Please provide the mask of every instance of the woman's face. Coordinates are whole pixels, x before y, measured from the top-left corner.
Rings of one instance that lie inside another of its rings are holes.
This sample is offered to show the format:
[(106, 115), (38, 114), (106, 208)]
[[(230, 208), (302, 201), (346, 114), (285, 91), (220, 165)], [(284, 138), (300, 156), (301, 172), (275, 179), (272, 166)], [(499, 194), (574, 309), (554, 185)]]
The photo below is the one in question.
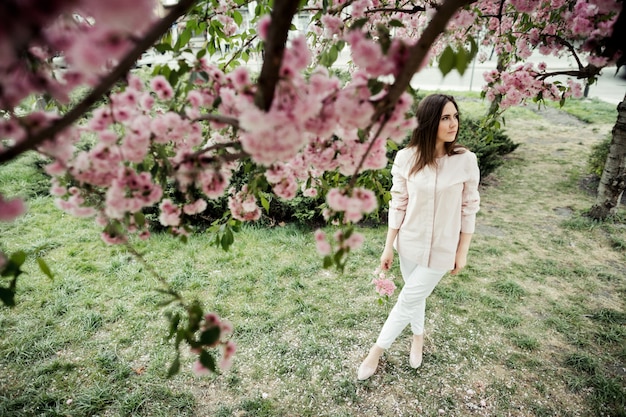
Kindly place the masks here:
[(437, 143), (445, 143), (454, 141), (456, 137), (459, 125), (458, 112), (453, 102), (447, 102), (444, 107), (440, 118), (437, 135)]

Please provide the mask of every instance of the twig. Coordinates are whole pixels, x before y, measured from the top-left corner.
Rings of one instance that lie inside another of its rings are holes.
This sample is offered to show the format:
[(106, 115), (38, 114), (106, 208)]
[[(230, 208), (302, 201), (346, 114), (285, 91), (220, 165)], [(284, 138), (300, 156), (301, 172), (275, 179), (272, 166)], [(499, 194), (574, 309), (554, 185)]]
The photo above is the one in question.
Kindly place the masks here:
[(597, 67), (592, 65), (588, 65), (580, 70), (574, 70), (556, 71), (539, 75), (536, 79), (544, 80), (549, 77), (564, 75), (575, 77), (578, 79), (588, 79), (594, 77), (600, 73), (602, 68)]
[(394, 12), (408, 14), (414, 14), (418, 12), (425, 11), (426, 9), (424, 6), (420, 6), (416, 5), (409, 9), (399, 8), (385, 8), (383, 7), (379, 8), (369, 9), (364, 12), (367, 14), (371, 14), (381, 12)]
[(165, 278), (161, 276), (155, 268), (149, 263), (146, 260), (130, 243), (126, 242), (125, 246), (130, 253), (147, 269), (149, 273), (153, 275), (157, 280), (167, 288), (166, 292), (174, 297), (178, 300), (182, 302), (183, 300), (182, 296), (172, 289), (172, 288)]
[(222, 70), (225, 70), (234, 60), (236, 56), (240, 55), (243, 50), (247, 47), (255, 40), (258, 38), (258, 35), (254, 35), (243, 44), (238, 50), (234, 52), (229, 60), (222, 66)]
[(196, 121), (202, 121), (204, 120), (217, 122), (227, 124), (232, 126), (235, 128), (239, 128), (239, 120), (233, 117), (216, 114), (205, 114), (193, 120)]

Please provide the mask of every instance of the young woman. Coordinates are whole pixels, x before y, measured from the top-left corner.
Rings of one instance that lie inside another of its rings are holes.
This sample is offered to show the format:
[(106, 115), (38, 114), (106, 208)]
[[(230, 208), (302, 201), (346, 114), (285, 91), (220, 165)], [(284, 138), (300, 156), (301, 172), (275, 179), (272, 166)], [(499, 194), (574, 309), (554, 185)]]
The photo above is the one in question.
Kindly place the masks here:
[(379, 337), (358, 369), (358, 380), (364, 380), (375, 374), (380, 356), (390, 346), (409, 323), (413, 336), (409, 357), (410, 367), (417, 368), (421, 365), (424, 334), (425, 300), (448, 270), (454, 275), (465, 267), (471, 238), (474, 231), (476, 213), (479, 209), (479, 170), (475, 154), (456, 143), (459, 129), (459, 116), (458, 107), (453, 97), (447, 95), (433, 94), (422, 99), (417, 110), (418, 127), (414, 131), (407, 147), (397, 153), (391, 172), (393, 177), (386, 243), (380, 260), (382, 269), (387, 270), (392, 266), (395, 248), (398, 253), (404, 286), (380, 333)]

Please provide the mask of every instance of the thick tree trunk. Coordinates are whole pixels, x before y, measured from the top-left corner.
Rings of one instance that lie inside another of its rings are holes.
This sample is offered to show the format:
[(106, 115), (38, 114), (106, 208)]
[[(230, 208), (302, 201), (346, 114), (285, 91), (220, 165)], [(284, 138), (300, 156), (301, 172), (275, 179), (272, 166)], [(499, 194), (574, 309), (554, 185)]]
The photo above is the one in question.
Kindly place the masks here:
[(616, 123), (612, 131), (612, 139), (609, 151), (599, 186), (595, 205), (588, 212), (589, 217), (599, 220), (603, 220), (616, 213), (622, 196), (626, 187), (626, 95), (623, 100), (618, 106), (618, 115)]

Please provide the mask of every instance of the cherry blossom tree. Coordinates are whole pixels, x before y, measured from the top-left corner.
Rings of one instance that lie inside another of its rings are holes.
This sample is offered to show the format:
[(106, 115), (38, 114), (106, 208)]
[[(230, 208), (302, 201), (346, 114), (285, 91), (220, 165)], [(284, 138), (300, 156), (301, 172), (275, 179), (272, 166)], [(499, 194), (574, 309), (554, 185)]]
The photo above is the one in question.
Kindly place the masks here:
[[(483, 94), (491, 103), (489, 113), (491, 122), (499, 127), (498, 117), (508, 108), (530, 100), (541, 102), (545, 100), (559, 101), (562, 105), (569, 97), (580, 98), (583, 94), (582, 83), (593, 84), (602, 70), (611, 64), (616, 64), (618, 69), (626, 62), (626, 17), (623, 1), (573, 1), (561, 0), (549, 2), (534, 0), (514, 0), (516, 1), (480, 2), (476, 5), (477, 17), (487, 24), (474, 26), (477, 39), (482, 36), (483, 42), (493, 46), (493, 51), (499, 56), (496, 69), (484, 73), (485, 83)], [(616, 212), (626, 186), (626, 128), (624, 124), (626, 109), (623, 101), (618, 107), (618, 118), (613, 130), (612, 142), (598, 190), (596, 202), (587, 214), (591, 217), (601, 221)], [(551, 55), (569, 59), (577, 64), (575, 68), (566, 70), (553, 70), (544, 62), (535, 63), (525, 61), (535, 52), (547, 56)], [(477, 59), (487, 59), (483, 53)], [(568, 77), (564, 83), (562, 76)]]
[[(35, 150), (50, 160), (45, 169), (52, 179), (51, 193), (60, 209), (78, 217), (92, 217), (102, 228), (102, 239), (109, 244), (123, 244), (141, 260), (132, 245), (134, 239), (148, 239), (151, 233), (144, 211), (157, 207), (159, 223), (174, 237), (184, 240), (194, 231), (193, 216), (206, 210), (208, 200), (228, 196), (228, 212), (212, 226), (216, 244), (227, 250), (240, 223), (257, 220), (268, 206), (268, 195), (287, 200), (297, 195), (326, 195), (325, 220), (340, 227), (332, 236), (316, 231), (315, 242), (327, 266), (344, 267), (347, 255), (363, 242), (353, 226), (385, 200), (372, 173), (387, 166), (386, 147), (400, 145), (415, 125), (409, 83), (422, 67), (435, 62), (444, 74), (453, 69), (463, 72), (482, 47), (492, 44), (501, 61), (496, 71), (486, 74), (485, 98), (497, 104), (494, 113), (527, 100), (563, 100), (582, 91), (577, 83), (548, 82), (550, 76), (563, 75), (593, 79), (602, 68), (616, 61), (619, 49), (609, 42), (619, 10), (620, 1), (452, 0), (415, 2), (374, 0), (296, 1), (251, 2), (244, 0), (182, 0), (164, 12), (154, 0), (100, 2), (96, 0), (51, 1), (17, 0), (1, 2), (0, 6), (0, 164), (12, 160), (27, 150)], [(231, 326), (213, 314), (206, 314), (198, 301), (187, 302), (160, 277), (156, 267), (147, 268), (164, 283), (162, 291), (186, 313), (170, 315), (170, 333), (177, 350), (184, 341), (198, 354), (197, 372), (218, 368), (211, 348), (222, 349), (222, 367), (227, 367), (236, 347), (228, 338)], [(577, 73), (558, 74), (545, 66), (522, 63), (533, 48), (544, 54), (574, 54), (579, 65)], [(1, 300), (11, 305), (25, 255), (20, 252), (0, 256), (0, 271), (11, 280), (8, 288), (0, 288)], [(147, 79), (131, 69), (143, 52), (152, 47), (170, 61), (157, 66)], [(0, 194), (0, 221), (10, 221), (26, 209), (20, 200)], [(342, 53), (350, 58), (350, 81), (344, 84), (332, 68)], [(48, 109), (23, 111), (22, 102), (31, 96), (45, 97)], [(291, 31), (294, 18), (299, 12), (310, 20), (306, 31)], [(264, 56), (259, 74), (254, 73), (246, 63), (255, 53)], [(233, 173), (245, 164), (247, 174), (244, 185), (232, 184)], [(88, 92), (77, 104), (69, 106), (71, 93), (86, 85)], [(190, 46), (194, 34), (205, 34), (200, 49)], [(65, 60), (66, 69), (54, 65), (59, 56)], [(43, 260), (38, 260), (44, 273), (52, 274)], [(180, 364), (176, 358), (170, 372), (176, 373)], [(173, 24), (183, 28), (173, 35)]]

